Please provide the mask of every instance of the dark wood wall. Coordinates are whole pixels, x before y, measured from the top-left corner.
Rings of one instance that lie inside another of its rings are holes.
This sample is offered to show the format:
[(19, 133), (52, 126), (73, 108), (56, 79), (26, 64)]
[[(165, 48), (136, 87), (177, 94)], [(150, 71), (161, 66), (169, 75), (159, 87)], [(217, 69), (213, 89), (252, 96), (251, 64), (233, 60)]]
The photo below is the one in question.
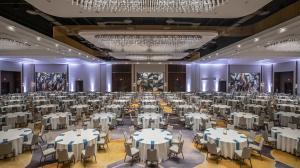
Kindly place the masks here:
[(171, 91), (186, 91), (186, 66), (184, 65), (168, 65), (168, 90)]
[(131, 65), (124, 64), (120, 64), (118, 65), (112, 65), (112, 91), (115, 92), (124, 91), (128, 92), (131, 91), (131, 78), (132, 76)]

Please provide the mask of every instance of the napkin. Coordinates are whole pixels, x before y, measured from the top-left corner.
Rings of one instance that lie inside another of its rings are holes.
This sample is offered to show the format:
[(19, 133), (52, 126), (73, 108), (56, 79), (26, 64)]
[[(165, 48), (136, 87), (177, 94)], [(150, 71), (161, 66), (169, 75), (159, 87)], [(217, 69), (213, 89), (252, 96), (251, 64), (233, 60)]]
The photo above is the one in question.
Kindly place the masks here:
[(88, 143), (89, 142), (85, 139), (83, 139), (84, 149), (86, 149), (86, 147)]
[(236, 144), (236, 150), (240, 150), (240, 145), (239, 141), (235, 140), (233, 140)]
[(68, 144), (68, 152), (72, 152), (72, 145), (74, 142), (75, 141), (70, 141)]
[(152, 141), (151, 142), (151, 149), (154, 149), (154, 143), (156, 142)]
[(24, 142), (27, 142), (28, 140), (28, 136), (24, 134), (19, 135), (22, 136), (23, 136)]
[(137, 149), (139, 146), (140, 141), (142, 141), (145, 139), (139, 139), (139, 141), (138, 139), (136, 143)]

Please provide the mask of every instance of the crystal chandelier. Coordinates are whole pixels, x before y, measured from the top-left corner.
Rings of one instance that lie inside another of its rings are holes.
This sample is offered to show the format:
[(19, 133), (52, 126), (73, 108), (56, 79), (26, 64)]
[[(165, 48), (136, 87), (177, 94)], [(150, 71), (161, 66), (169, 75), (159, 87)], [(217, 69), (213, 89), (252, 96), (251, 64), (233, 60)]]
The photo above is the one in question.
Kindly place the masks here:
[(184, 58), (189, 53), (183, 53), (165, 54), (118, 54), (112, 53), (111, 57), (112, 55), (115, 58), (119, 59), (123, 59), (135, 61), (162, 61), (171, 60), (176, 60)]
[(26, 43), (21, 42), (7, 38), (2, 38), (1, 36), (0, 41), (0, 50), (14, 50), (25, 49), (29, 47), (30, 47), (30, 45)]
[(181, 52), (190, 49), (197, 48), (202, 41), (202, 36), (198, 35), (96, 35), (95, 37), (96, 41), (95, 41), (98, 47), (108, 49), (115, 52), (165, 52), (163, 53), (170, 52)]
[(72, 4), (82, 7), (84, 9), (94, 11), (102, 12), (117, 13), (121, 12), (130, 13), (194, 13), (209, 12), (213, 10), (219, 6), (223, 5), (229, 0), (72, 0)]
[(291, 34), (293, 35), (289, 35), (285, 38), (283, 38), (280, 40), (273, 42), (270, 43), (265, 46), (266, 49), (279, 52), (300, 52), (300, 35)]

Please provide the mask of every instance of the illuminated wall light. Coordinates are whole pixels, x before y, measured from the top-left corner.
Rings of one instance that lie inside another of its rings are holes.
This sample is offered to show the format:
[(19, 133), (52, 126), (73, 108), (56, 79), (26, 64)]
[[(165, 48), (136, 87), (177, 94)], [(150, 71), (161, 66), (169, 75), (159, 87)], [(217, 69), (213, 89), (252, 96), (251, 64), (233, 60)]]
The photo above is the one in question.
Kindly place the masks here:
[(218, 92), (219, 90), (219, 81), (217, 79), (215, 82), (215, 91)]
[(109, 82), (107, 85), (107, 92), (111, 92), (111, 84)]
[(205, 92), (207, 91), (207, 81), (206, 80), (202, 80), (202, 91)]

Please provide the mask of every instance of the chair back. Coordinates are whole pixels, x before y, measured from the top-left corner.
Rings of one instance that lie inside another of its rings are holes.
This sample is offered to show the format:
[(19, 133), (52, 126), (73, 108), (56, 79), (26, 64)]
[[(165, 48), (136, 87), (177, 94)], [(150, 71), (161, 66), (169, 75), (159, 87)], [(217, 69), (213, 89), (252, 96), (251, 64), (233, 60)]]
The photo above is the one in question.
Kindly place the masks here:
[(233, 127), (235, 126), (231, 124), (227, 124), (227, 129), (234, 130), (235, 128)]
[(32, 140), (31, 141), (31, 145), (37, 145), (39, 142), (39, 135), (37, 134), (33, 134)]
[(288, 127), (292, 129), (296, 129), (297, 128), (297, 124), (289, 123), (288, 122)]
[(181, 153), (182, 153), (184, 141), (183, 139), (178, 145), (178, 152)]
[(128, 156), (132, 156), (130, 145), (126, 143), (124, 143), (125, 149), (125, 151)]
[(25, 116), (17, 116), (17, 123), (25, 123)]
[(239, 120), (239, 124), (242, 125), (246, 125), (246, 118), (244, 117), (240, 117)]
[(100, 124), (100, 123), (99, 119), (93, 119), (93, 126), (94, 128), (98, 128)]
[(33, 123), (28, 123), (28, 126), (27, 127), (31, 129), (33, 132), (34, 130), (35, 124)]
[(2, 130), (4, 131), (8, 131), (9, 130), (9, 126), (2, 126)]
[(243, 148), (242, 152), (242, 156), (240, 156), (244, 159), (250, 159), (251, 155), (251, 150), (252, 152), (251, 148), (248, 147), (244, 147), (246, 148)]
[(12, 142), (5, 142), (0, 144), (0, 150), (1, 148), (0, 152), (0, 155), (4, 155), (12, 153), (13, 149), (12, 146)]
[(259, 150), (262, 150), (265, 139), (262, 137), (261, 137), (259, 145)]
[(215, 143), (211, 143), (209, 142), (208, 141), (207, 146), (208, 153), (215, 154), (217, 154), (217, 145)]
[(59, 123), (63, 125), (66, 124), (66, 117), (59, 117)]
[(173, 130), (173, 126), (169, 125), (167, 127), (167, 131), (172, 132)]
[(69, 160), (68, 155), (68, 153), (67, 149), (58, 149), (57, 152), (57, 156), (58, 162), (64, 162)]
[(157, 150), (155, 149), (147, 149), (147, 159), (146, 160), (151, 162), (158, 161), (158, 159)]
[(255, 139), (256, 133), (255, 131), (251, 130), (250, 129), (250, 134), (249, 135), (250, 139)]
[(87, 157), (89, 157), (95, 155), (95, 144), (91, 144), (93, 145), (88, 145), (86, 148), (86, 153), (85, 153)]

